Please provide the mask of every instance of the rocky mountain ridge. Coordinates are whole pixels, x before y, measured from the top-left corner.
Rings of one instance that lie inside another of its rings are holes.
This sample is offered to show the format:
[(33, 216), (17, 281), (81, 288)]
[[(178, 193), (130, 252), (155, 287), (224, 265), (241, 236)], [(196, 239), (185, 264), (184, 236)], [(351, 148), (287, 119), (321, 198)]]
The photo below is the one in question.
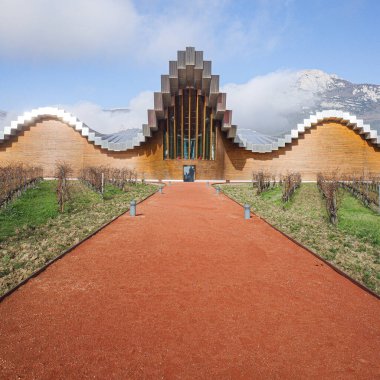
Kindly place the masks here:
[[(283, 83), (280, 75), (275, 82), (267, 82), (261, 87), (251, 87), (246, 98), (251, 99), (250, 102), (241, 103), (241, 90), (245, 94), (240, 88), (234, 93), (227, 93), (228, 100), (234, 95), (238, 98), (232, 110), (240, 129), (252, 130), (272, 136), (280, 136), (288, 133), (306, 118), (318, 111), (335, 109), (345, 111), (362, 119), (380, 134), (380, 85), (372, 84), (355, 84), (334, 74), (329, 74), (321, 70), (314, 69), (292, 72), (287, 77)], [(132, 110), (121, 108), (106, 110), (90, 105), (83, 114), (77, 110), (72, 112), (99, 132), (109, 133), (121, 129), (128, 129), (121, 126), (131, 124), (136, 128), (146, 122), (146, 110), (150, 105), (143, 109)], [(16, 113), (10, 113), (0, 110), (0, 129), (12, 120), (18, 117)], [(272, 86), (272, 89), (266, 97), (262, 97), (262, 91), (268, 86)], [(111, 131), (104, 131), (100, 128), (107, 125), (117, 126)], [(239, 121), (239, 115), (243, 115), (247, 113), (245, 119)], [(132, 119), (132, 111), (136, 111)]]
[(372, 84), (355, 84), (341, 78), (334, 74), (328, 74), (320, 70), (304, 70), (297, 73), (298, 78), (296, 85), (300, 91), (305, 91), (314, 95), (314, 103), (300, 112), (300, 116), (307, 118), (309, 114), (326, 109), (335, 109), (345, 111), (357, 116), (360, 119), (362, 119), (380, 132), (380, 85)]

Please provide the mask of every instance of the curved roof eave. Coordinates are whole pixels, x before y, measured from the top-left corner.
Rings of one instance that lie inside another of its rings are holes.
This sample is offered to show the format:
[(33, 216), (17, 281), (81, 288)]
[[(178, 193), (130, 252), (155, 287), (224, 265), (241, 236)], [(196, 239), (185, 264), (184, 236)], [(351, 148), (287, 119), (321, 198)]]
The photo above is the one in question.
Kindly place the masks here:
[(324, 110), (311, 115), (308, 119), (304, 119), (303, 123), (297, 124), (297, 128), (293, 129), (287, 134), (284, 137), (275, 139), (272, 143), (261, 143), (257, 141), (250, 141), (240, 135), (239, 130), (236, 126), (224, 125), (223, 129), (227, 131), (227, 137), (231, 138), (235, 143), (244, 148), (255, 153), (267, 153), (278, 150), (282, 148), (296, 140), (308, 129), (315, 126), (323, 121), (333, 120), (342, 123), (355, 130), (367, 140), (368, 140), (374, 145), (380, 147), (380, 137), (375, 129), (371, 129), (370, 124), (364, 124), (363, 120), (357, 119), (355, 115), (350, 115), (349, 113), (338, 110)]
[(12, 122), (9, 126), (5, 126), (3, 131), (0, 131), (0, 143), (16, 135), (24, 129), (24, 128), (45, 117), (52, 117), (62, 121), (76, 130), (89, 141), (102, 148), (111, 151), (125, 151), (140, 145), (141, 143), (145, 141), (146, 134), (139, 132), (120, 142), (113, 142), (109, 140), (109, 135), (104, 135), (90, 128), (70, 113), (62, 109), (54, 107), (41, 107), (25, 113)]
[[(355, 115), (351, 115), (347, 112), (336, 110), (325, 110), (312, 115), (302, 123), (298, 124), (296, 129), (292, 129), (290, 133), (281, 138), (275, 138), (271, 136), (267, 136), (256, 132), (250, 136), (243, 133), (239, 133), (238, 127), (224, 122), (221, 128), (227, 133), (227, 137), (233, 140), (237, 145), (255, 153), (267, 153), (278, 150), (298, 139), (306, 130), (318, 124), (323, 121), (332, 120), (345, 124), (355, 130), (374, 145), (380, 147), (380, 137), (375, 129), (371, 129), (370, 124), (364, 124), (363, 120), (357, 119)], [(40, 107), (27, 112), (20, 116), (1, 132), (0, 130), (0, 143), (16, 135), (26, 127), (38, 120), (45, 117), (53, 117), (58, 119), (72, 127), (89, 141), (102, 148), (111, 151), (126, 151), (141, 145), (156, 127), (146, 125), (134, 135), (132, 134), (124, 139), (116, 139), (114, 143), (112, 136), (118, 134), (103, 135), (91, 129), (77, 118), (65, 110), (54, 107)], [(271, 141), (263, 141), (263, 137), (268, 137)]]

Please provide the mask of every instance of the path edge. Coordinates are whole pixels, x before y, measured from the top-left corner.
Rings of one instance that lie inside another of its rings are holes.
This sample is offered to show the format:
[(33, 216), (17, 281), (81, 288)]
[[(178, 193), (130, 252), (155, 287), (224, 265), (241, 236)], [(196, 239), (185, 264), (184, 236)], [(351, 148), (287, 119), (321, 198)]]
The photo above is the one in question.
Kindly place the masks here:
[[(264, 218), (255, 214), (252, 211), (251, 214), (258, 218), (278, 232), (285, 237), (294, 243), (308, 252), (328, 266), (336, 272), (366, 292), (373, 296), (380, 301), (380, 296), (376, 293), (352, 277), (330, 262), (325, 259), (321, 256), (290, 236), (273, 225)], [(222, 193), (224, 196), (240, 206), (240, 207), (244, 208), (244, 205), (240, 203), (225, 193), (221, 187)], [(213, 183), (213, 186), (221, 184), (226, 184), (224, 183)]]
[[(26, 284), (30, 280), (46, 270), (46, 269), (57, 261), (61, 259), (76, 248), (102, 230), (128, 212), (130, 208), (117, 215), (107, 222), (99, 227), (81, 240), (77, 243), (71, 246), (54, 258), (46, 263), (40, 268), (35, 271), (24, 279), (19, 283), (0, 296), (0, 303), (4, 301), (4, 299), (8, 297), (22, 286)], [(159, 192), (159, 187), (156, 191), (137, 202), (138, 205)]]

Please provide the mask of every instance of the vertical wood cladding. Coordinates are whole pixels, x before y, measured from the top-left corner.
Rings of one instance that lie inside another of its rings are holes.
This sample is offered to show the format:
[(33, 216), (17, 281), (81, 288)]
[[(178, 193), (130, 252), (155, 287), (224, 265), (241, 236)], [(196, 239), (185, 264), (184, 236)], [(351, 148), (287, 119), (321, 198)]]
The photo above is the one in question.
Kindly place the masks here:
[(0, 144), (0, 165), (15, 162), (22, 162), (27, 164), (38, 165), (42, 167), (44, 172), (44, 176), (53, 176), (55, 169), (55, 162), (64, 161), (70, 164), (77, 173), (82, 168), (84, 157), (83, 153), (88, 141), (71, 127), (55, 119), (46, 118), (41, 120), (34, 125), (26, 128), (15, 136)]
[(252, 171), (261, 169), (280, 174), (289, 171), (300, 171), (304, 180), (316, 180), (316, 174), (320, 171), (330, 171), (338, 169), (342, 173), (362, 173), (366, 171), (380, 173), (380, 149), (375, 147), (350, 128), (339, 123), (326, 121), (306, 131), (298, 140), (277, 151), (263, 154), (249, 152), (242, 148), (238, 148), (230, 141), (224, 138), (225, 152), (225, 168), (224, 173), (226, 179), (249, 179)]
[[(172, 97), (172, 104), (165, 111), (165, 119), (158, 121), (164, 123), (163, 129), (164, 159), (180, 159), (191, 160), (200, 159), (215, 160), (215, 127), (218, 122), (213, 120), (212, 108), (206, 106), (207, 102), (206, 97), (194, 88), (180, 90), (180, 92)], [(176, 117), (179, 113), (182, 117)]]
[[(72, 165), (76, 176), (85, 165), (105, 165), (135, 169), (147, 178), (160, 179), (183, 179), (183, 165), (196, 165), (196, 179), (219, 179), (242, 180), (251, 179), (252, 171), (262, 169), (279, 174), (292, 170), (301, 172), (304, 180), (315, 180), (318, 171), (330, 171), (338, 168), (341, 172), (359, 173), (368, 172), (380, 173), (380, 150), (350, 128), (337, 122), (324, 122), (308, 131), (297, 140), (278, 151), (262, 154), (249, 152), (232, 143), (219, 128), (215, 128), (216, 147), (215, 160), (203, 160), (177, 159), (163, 160), (163, 126), (141, 146), (126, 152), (113, 152), (102, 149), (91, 143), (78, 132), (61, 121), (51, 118), (46, 118), (37, 122), (9, 140), (0, 144), (0, 166), (14, 161), (43, 166), (45, 176), (53, 176), (56, 162), (65, 161)], [(205, 143), (199, 139), (199, 145)], [(204, 126), (199, 125), (199, 130)]]

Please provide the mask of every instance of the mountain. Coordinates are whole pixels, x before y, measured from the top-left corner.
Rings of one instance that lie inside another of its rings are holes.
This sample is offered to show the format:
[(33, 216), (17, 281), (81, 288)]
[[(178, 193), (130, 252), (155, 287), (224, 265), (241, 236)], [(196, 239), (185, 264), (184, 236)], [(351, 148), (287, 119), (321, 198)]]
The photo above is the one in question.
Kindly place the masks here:
[(304, 70), (297, 73), (297, 78), (296, 85), (300, 91), (313, 94), (314, 98), (313, 104), (309, 107), (303, 107), (304, 109), (300, 110), (299, 119), (301, 115), (305, 118), (311, 113), (325, 109), (335, 109), (345, 111), (357, 116), (358, 118), (362, 119), (380, 132), (380, 85), (372, 84), (354, 84), (341, 78), (334, 74), (328, 74), (319, 70)]
[[(227, 107), (233, 110), (233, 123), (238, 125), (238, 130), (242, 133), (252, 131), (272, 136), (280, 136), (288, 133), (306, 118), (318, 111), (333, 109), (342, 110), (356, 116), (369, 124), (380, 133), (380, 85), (372, 84), (354, 84), (333, 74), (329, 74), (320, 70), (284, 71), (272, 72), (260, 77), (256, 77), (243, 84), (228, 84), (220, 90), (227, 93)], [(107, 134), (131, 128), (141, 128), (142, 124), (147, 123), (147, 109), (152, 107), (153, 96), (151, 92), (143, 92), (143, 98), (137, 97), (133, 107), (123, 108), (104, 109), (98, 105), (86, 102), (70, 107), (63, 107), (96, 131)], [(0, 128), (17, 118), (18, 113), (0, 111)]]

